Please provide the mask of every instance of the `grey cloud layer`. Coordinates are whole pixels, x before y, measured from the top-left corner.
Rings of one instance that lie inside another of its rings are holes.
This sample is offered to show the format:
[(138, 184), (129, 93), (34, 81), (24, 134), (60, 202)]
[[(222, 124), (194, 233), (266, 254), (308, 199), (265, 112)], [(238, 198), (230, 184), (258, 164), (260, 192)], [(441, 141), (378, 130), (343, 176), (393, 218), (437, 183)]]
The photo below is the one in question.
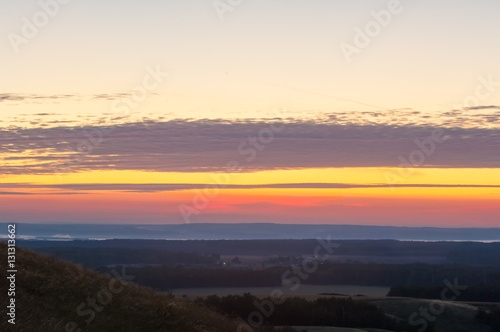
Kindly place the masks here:
[[(430, 125), (407, 126), (395, 125), (362, 125), (307, 121), (286, 122), (282, 132), (274, 132), (275, 138), (267, 144), (260, 144), (261, 149), (248, 143), (249, 138), (258, 137), (259, 132), (270, 126), (263, 121), (193, 120), (180, 119), (164, 122), (131, 123), (107, 127), (92, 127), (84, 128), (62, 127), (6, 130), (0, 131), (0, 152), (4, 157), (0, 170), (2, 174), (55, 173), (54, 164), (70, 171), (95, 170), (131, 170), (192, 172), (197, 171), (225, 171), (228, 161), (237, 161), (243, 171), (316, 167), (397, 167), (399, 163), (398, 156), (408, 157), (411, 152), (418, 148), (414, 141), (428, 138), (437, 127)], [(434, 153), (425, 159), (424, 167), (500, 167), (500, 129), (450, 127), (443, 128), (447, 141), (437, 145)], [(255, 159), (249, 159), (255, 151)], [(278, 126), (284, 123), (274, 123)], [(84, 152), (77, 151), (78, 147)]]

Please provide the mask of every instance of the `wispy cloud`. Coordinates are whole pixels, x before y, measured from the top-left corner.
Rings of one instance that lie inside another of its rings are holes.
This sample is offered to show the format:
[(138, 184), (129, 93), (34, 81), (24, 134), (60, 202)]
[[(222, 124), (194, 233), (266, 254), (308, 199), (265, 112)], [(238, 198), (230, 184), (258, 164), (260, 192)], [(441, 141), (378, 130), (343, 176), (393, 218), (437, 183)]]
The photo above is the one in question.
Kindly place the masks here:
[(0, 195), (32, 195), (32, 193), (20, 192), (0, 192)]
[(496, 109), (500, 109), (500, 106), (494, 105), (491, 105), (487, 106), (481, 106), (467, 107), (464, 109), (469, 110), (479, 110)]
[[(34, 103), (47, 102), (51, 102), (63, 100), (69, 100), (80, 101), (90, 99), (115, 100), (132, 95), (130, 92), (125, 92), (123, 93), (106, 93), (90, 95), (64, 94), (55, 94), (51, 95), (35, 94), (9, 93), (4, 93), (0, 94), (0, 102)], [(45, 115), (50, 115), (48, 114), (42, 114)]]
[[(111, 191), (134, 192), (157, 192), (187, 190), (204, 189), (207, 184), (173, 184), (157, 183), (153, 184), (149, 183), (145, 184), (130, 183), (108, 184), (56, 184), (52, 185), (23, 183), (0, 183), (0, 188), (18, 189), (42, 189), (61, 190), (61, 192), (42, 193), (40, 194), (78, 194), (88, 191)], [(388, 184), (357, 184), (335, 183), (288, 183), (284, 184), (239, 185), (232, 184), (224, 185), (224, 189), (263, 189), (267, 188), (272, 189), (342, 189), (365, 188), (385, 188), (396, 187), (419, 188), (500, 188), (500, 185), (478, 185), (456, 184), (451, 185), (441, 184), (393, 184), (392, 186)], [(24, 192), (15, 191), (17, 192), (0, 192), (0, 195), (32, 195), (41, 193)], [(71, 190), (70, 192), (63, 190)]]
[(14, 192), (2, 191), (4, 192), (0, 192), (0, 196), (2, 195), (6, 196), (4, 195), (12, 196), (10, 195), (19, 196), (26, 196), (41, 195), (45, 196), (46, 195), (78, 195), (85, 194), (87, 193), (79, 192), (52, 192), (20, 192), (18, 191)]

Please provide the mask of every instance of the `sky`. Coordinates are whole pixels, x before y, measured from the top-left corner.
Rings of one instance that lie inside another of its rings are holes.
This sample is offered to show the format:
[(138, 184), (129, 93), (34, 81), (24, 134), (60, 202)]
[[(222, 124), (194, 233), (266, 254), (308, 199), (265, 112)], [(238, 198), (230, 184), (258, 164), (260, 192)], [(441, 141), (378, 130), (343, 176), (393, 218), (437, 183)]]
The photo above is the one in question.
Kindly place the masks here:
[(277, 223), (468, 227), (500, 227), (500, 66), (498, 1), (348, 0), (212, 0), (166, 1), (28, 0), (2, 2), (0, 14), (0, 141), (0, 222), (149, 224), (273, 222)]

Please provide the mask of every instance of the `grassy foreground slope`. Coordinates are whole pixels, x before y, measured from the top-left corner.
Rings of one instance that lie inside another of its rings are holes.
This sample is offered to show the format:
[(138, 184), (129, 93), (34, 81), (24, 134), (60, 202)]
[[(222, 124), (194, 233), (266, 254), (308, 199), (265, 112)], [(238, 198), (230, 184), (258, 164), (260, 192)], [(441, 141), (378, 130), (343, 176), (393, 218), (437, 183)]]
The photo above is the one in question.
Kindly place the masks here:
[[(498, 332), (491, 327), (480, 323), (476, 318), (480, 307), (457, 301), (453, 302), (443, 302), (435, 300), (408, 298), (392, 298), (367, 299), (367, 301), (375, 304), (385, 312), (386, 314), (399, 319), (407, 321), (412, 314), (418, 313), (423, 309), (428, 313), (431, 318), (426, 322), (433, 322), (435, 332)], [(424, 322), (423, 316), (419, 315), (414, 321)], [(417, 323), (416, 327), (421, 328), (428, 325), (426, 324)], [(436, 309), (439, 314), (433, 314), (433, 305)], [(435, 303), (443, 303), (442, 309)]]
[(363, 328), (354, 328), (332, 327), (320, 327), (312, 326), (314, 327), (308, 326), (294, 326), (292, 327), (298, 331), (301, 331), (305, 330), (308, 332), (391, 332), (393, 331), (379, 329)]
[[(170, 331), (189, 332), (194, 331), (212, 332), (236, 331), (237, 327), (236, 323), (207, 309), (171, 296), (157, 293), (147, 288), (126, 282), (126, 278), (121, 278), (98, 274), (75, 265), (18, 248), (16, 248), (16, 266), (17, 270), (15, 295), (16, 313), (15, 325), (8, 323), (6, 310), (8, 285), (6, 277), (7, 247), (5, 243), (0, 241), (0, 257), (6, 263), (2, 263), (2, 277), (0, 283), (1, 300), (0, 313), (1, 317), (0, 331), (76, 331), (118, 331), (122, 332), (133, 331)], [(123, 271), (119, 270), (117, 275), (121, 275)]]

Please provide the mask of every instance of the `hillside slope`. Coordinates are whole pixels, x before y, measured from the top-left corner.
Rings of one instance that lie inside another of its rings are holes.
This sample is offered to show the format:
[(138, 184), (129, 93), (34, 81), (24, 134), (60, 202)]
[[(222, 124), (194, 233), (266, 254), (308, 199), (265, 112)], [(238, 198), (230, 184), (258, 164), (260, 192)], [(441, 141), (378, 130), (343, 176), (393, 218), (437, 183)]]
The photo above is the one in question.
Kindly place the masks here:
[[(435, 300), (398, 297), (391, 297), (389, 298), (379, 298), (365, 299), (369, 302), (375, 304), (380, 308), (388, 315), (406, 321), (414, 314), (421, 313), (414, 318), (415, 325), (418, 329), (429, 326), (433, 321), (434, 330), (438, 332), (494, 332), (495, 330), (491, 327), (480, 323), (476, 318), (480, 307), (457, 301), (453, 302), (443, 302)], [(429, 318), (425, 320), (422, 312), (426, 312)], [(435, 303), (443, 303), (442, 309)]]
[(121, 270), (116, 271), (115, 276), (102, 275), (75, 265), (18, 248), (16, 248), (16, 287), (15, 292), (16, 314), (15, 325), (7, 322), (8, 316), (6, 311), (8, 284), (5, 274), (7, 269), (7, 245), (0, 241), (0, 257), (2, 257), (2, 277), (0, 283), (0, 291), (2, 295), (0, 331), (76, 331), (118, 331), (122, 332), (135, 331), (212, 332), (237, 331), (235, 323), (207, 309), (182, 300), (176, 299), (172, 296), (157, 293), (147, 288), (126, 282), (132, 278)]

